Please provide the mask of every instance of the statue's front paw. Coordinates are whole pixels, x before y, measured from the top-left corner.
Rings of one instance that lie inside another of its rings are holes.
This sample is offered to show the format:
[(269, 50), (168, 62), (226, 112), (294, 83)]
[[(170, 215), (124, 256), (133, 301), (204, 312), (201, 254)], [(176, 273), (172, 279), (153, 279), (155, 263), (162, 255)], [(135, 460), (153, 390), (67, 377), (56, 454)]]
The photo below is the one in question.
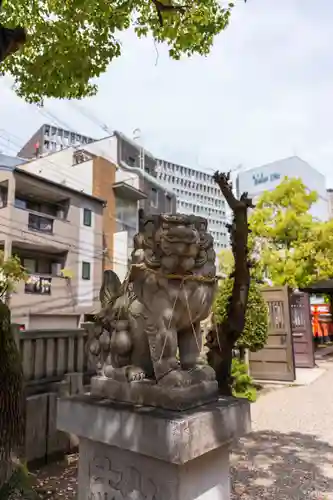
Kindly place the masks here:
[(189, 372), (192, 379), (192, 383), (199, 383), (205, 381), (215, 381), (216, 379), (216, 375), (215, 371), (211, 366), (207, 365), (197, 365), (196, 367), (192, 368)]
[(191, 377), (188, 371), (178, 370), (172, 370), (158, 380), (158, 384), (162, 386), (169, 387), (185, 387), (190, 386), (192, 382)]
[(132, 382), (141, 381), (147, 378), (146, 374), (143, 370), (142, 368), (135, 366), (128, 366), (126, 370), (127, 373), (126, 374), (128, 382)]

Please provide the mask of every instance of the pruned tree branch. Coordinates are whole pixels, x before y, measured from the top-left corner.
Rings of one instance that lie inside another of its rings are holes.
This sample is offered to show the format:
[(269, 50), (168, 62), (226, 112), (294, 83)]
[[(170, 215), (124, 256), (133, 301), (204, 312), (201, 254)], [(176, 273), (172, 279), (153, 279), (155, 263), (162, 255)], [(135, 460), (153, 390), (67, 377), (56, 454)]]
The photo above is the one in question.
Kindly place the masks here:
[(214, 180), (218, 185), (230, 208), (233, 211), (241, 206), (245, 204), (247, 208), (254, 208), (253, 203), (252, 205), (252, 200), (248, 198), (248, 193), (243, 193), (239, 200), (234, 196), (232, 188), (232, 182), (230, 178), (230, 172), (225, 173), (216, 171), (213, 176)]
[(247, 193), (243, 193), (238, 201), (233, 192), (233, 188), (229, 173), (225, 173), (215, 172), (214, 178), (233, 213), (233, 222), (227, 226), (230, 235), (232, 251), (234, 256), (235, 265), (233, 274), (234, 282), (231, 296), (228, 304), (226, 320), (221, 324), (215, 324), (207, 338), (207, 345), (209, 349), (208, 360), (211, 365), (215, 369), (220, 390), (224, 395), (231, 395), (231, 373), (232, 353), (234, 346), (244, 329), (245, 325), (245, 318), (250, 282), (250, 271), (251, 263), (248, 257), (248, 236), (249, 232), (247, 215), (248, 209), (253, 207), (252, 200), (249, 198)]

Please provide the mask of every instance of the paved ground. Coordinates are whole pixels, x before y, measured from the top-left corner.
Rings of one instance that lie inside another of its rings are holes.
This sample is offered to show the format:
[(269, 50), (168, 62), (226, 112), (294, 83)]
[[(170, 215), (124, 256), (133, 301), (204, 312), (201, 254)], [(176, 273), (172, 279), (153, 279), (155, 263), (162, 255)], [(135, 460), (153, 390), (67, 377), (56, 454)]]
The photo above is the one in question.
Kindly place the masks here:
[[(333, 500), (333, 362), (324, 362), (325, 373), (310, 385), (303, 387), (287, 387), (274, 390), (260, 397), (257, 403), (252, 404), (253, 431), (249, 436), (242, 440), (234, 450), (232, 457), (233, 500), (283, 500), (287, 499), (298, 500)], [(76, 498), (76, 457), (72, 456), (71, 464), (55, 463), (37, 472), (38, 491), (42, 494), (42, 498), (50, 500), (71, 500)]]
[(308, 387), (288, 387), (271, 392), (260, 398), (252, 407), (253, 433), (240, 442), (232, 455), (233, 475), (233, 499), (242, 500), (282, 500), (286, 499), (301, 500), (333, 500), (333, 363), (325, 362), (326, 372)]

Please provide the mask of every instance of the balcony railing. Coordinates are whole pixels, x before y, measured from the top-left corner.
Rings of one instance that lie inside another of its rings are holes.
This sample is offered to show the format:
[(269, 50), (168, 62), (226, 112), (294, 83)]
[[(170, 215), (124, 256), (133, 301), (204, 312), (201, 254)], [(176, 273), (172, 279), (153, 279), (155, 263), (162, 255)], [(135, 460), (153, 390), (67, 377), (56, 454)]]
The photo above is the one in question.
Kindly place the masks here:
[(25, 283), (24, 293), (46, 295), (51, 295), (51, 288), (52, 278), (46, 278), (42, 276), (38, 275), (30, 275), (28, 279)]
[(51, 218), (46, 217), (37, 215), (38, 214), (29, 213), (28, 224), (28, 228), (31, 230), (37, 231), (45, 233), (52, 234), (53, 232), (53, 226), (54, 220)]

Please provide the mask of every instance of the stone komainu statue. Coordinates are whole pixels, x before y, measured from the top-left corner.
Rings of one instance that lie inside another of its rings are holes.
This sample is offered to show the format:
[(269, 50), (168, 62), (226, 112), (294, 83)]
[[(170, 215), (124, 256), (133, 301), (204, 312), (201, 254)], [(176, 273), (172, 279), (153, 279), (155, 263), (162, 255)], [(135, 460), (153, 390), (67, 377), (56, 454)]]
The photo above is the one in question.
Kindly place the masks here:
[(113, 271), (105, 271), (100, 296), (102, 308), (98, 316), (99, 328), (94, 328), (94, 335), (90, 337), (89, 350), (97, 359), (97, 371), (101, 381), (106, 379), (133, 385), (134, 382), (149, 382), (159, 388), (185, 388), (215, 384), (215, 372), (202, 360), (202, 335), (200, 322), (209, 315), (213, 301), (216, 287), (215, 253), (213, 249), (213, 238), (207, 231), (207, 220), (200, 217), (178, 214), (152, 216), (142, 220), (139, 232), (134, 238), (134, 249), (132, 253), (132, 264), (123, 284)]

